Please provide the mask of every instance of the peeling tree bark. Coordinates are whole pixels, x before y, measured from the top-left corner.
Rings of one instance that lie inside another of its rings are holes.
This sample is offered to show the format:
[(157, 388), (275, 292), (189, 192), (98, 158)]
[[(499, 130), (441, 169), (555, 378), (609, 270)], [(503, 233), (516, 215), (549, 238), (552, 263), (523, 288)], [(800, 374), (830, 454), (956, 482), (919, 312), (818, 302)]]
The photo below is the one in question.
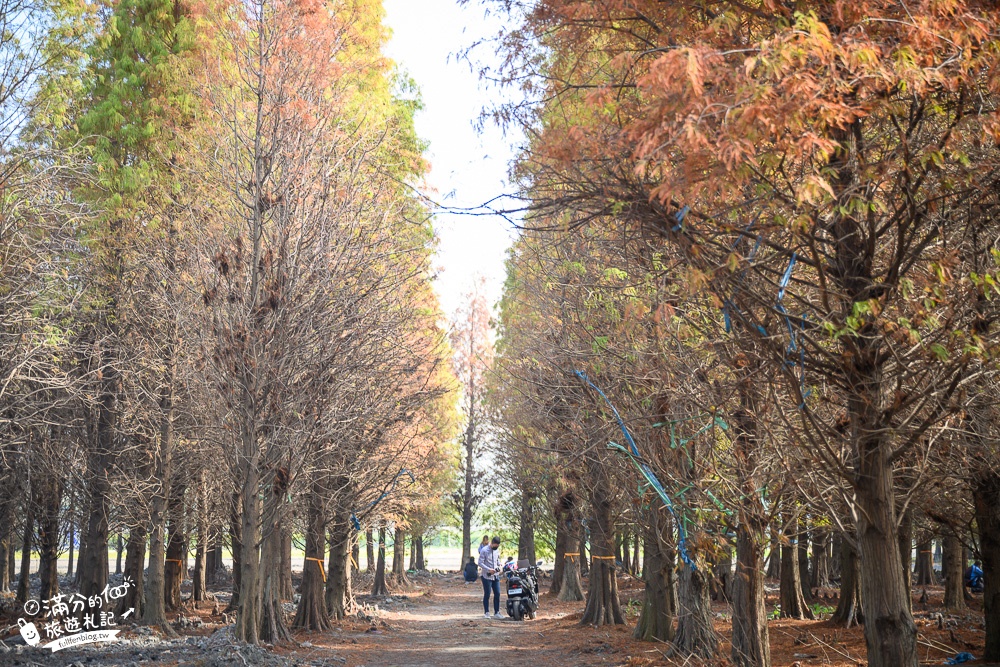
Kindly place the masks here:
[(559, 601), (570, 602), (583, 601), (585, 597), (582, 589), (581, 566), (585, 557), (582, 547), (581, 528), (576, 516), (576, 496), (569, 492), (560, 499), (559, 505), (561, 510), (558, 520), (563, 527), (564, 539), (564, 554), (561, 581), (558, 597)]
[(557, 499), (553, 509), (553, 513), (556, 526), (555, 551), (553, 569), (549, 592), (554, 595), (559, 595), (563, 581), (565, 562), (565, 555), (567, 551), (573, 552), (576, 550), (567, 548), (567, 542), (569, 538), (569, 523), (573, 520), (567, 518), (567, 512), (571, 512), (576, 502), (572, 492), (566, 492)]
[(591, 460), (588, 464), (592, 478), (591, 505), (593, 515), (591, 525), (591, 558), (590, 579), (585, 610), (580, 624), (597, 626), (624, 624), (625, 620), (621, 609), (614, 564), (614, 526), (611, 516), (611, 501), (608, 495), (606, 475), (600, 463)]
[(344, 511), (339, 511), (330, 527), (330, 553), (328, 565), (328, 577), (326, 593), (326, 607), (331, 619), (341, 620), (354, 611), (355, 606), (351, 584), (349, 560), (352, 528), (349, 519), (349, 514)]
[(637, 639), (648, 641), (672, 642), (675, 636), (674, 624), (675, 610), (673, 606), (672, 591), (674, 585), (675, 555), (672, 545), (672, 525), (663, 507), (659, 505), (658, 509), (650, 509), (646, 512), (643, 560), (645, 564), (644, 573), (645, 588), (642, 608), (633, 636)]
[(178, 610), (181, 605), (181, 584), (187, 573), (184, 567), (184, 562), (187, 550), (187, 536), (184, 531), (184, 496), (186, 489), (180, 484), (175, 484), (171, 486), (170, 515), (168, 526), (169, 536), (166, 553), (166, 562), (164, 582), (164, 603), (166, 610)]
[[(284, 618), (284, 613), (280, 594), (282, 573), (281, 564), (282, 534), (281, 507), (275, 507), (269, 513), (273, 518), (264, 529), (264, 537), (261, 550), (260, 579), (260, 595), (261, 617), (258, 637), (261, 641), (273, 644), (291, 639)], [(272, 499), (270, 503), (281, 504), (281, 499)]]
[(133, 609), (133, 617), (142, 617), (145, 603), (145, 585), (143, 573), (146, 551), (146, 532), (143, 526), (137, 526), (130, 529), (126, 547), (124, 574), (132, 583), (124, 597), (120, 601), (115, 613), (119, 617), (129, 609)]
[(330, 630), (331, 626), (325, 595), (327, 583), (324, 570), (326, 521), (324, 510), (325, 491), (319, 480), (319, 472), (315, 474), (308, 500), (307, 524), (305, 540), (305, 557), (301, 584), (300, 588), (301, 594), (293, 624), (293, 628), (320, 631)]
[(718, 640), (713, 627), (707, 572), (702, 569), (696, 570), (685, 564), (681, 566), (678, 588), (678, 626), (673, 646), (680, 655), (687, 656), (692, 655), (707, 659), (713, 658), (718, 652)]

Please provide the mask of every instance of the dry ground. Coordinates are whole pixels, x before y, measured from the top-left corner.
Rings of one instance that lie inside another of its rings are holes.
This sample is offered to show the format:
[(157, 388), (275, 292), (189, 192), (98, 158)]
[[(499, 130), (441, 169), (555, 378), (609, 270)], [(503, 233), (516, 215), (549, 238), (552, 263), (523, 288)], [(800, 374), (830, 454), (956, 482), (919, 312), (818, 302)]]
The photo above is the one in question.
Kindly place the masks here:
[[(480, 663), (529, 667), (652, 666), (728, 665), (729, 615), (725, 603), (715, 603), (716, 627), (722, 642), (722, 657), (712, 662), (671, 658), (667, 645), (634, 641), (631, 634), (642, 593), (642, 582), (627, 576), (619, 580), (630, 627), (580, 627), (579, 622), (584, 603), (561, 603), (543, 593), (538, 619), (521, 623), (482, 619), (480, 584), (465, 585), (457, 574), (415, 577), (410, 588), (389, 600), (360, 597), (363, 607), (359, 618), (351, 618), (327, 633), (296, 632), (294, 643), (262, 649), (236, 646), (228, 637), (225, 618), (210, 605), (184, 611), (180, 637), (168, 641), (139, 628), (125, 628), (122, 642), (53, 653), (25, 647), (0, 648), (0, 666), (46, 667), (144, 667), (152, 665), (203, 667), (310, 667), (468, 666)], [(821, 665), (851, 667), (865, 665), (861, 628), (841, 629), (823, 621), (772, 620), (770, 626), (774, 667)], [(920, 632), (921, 656), (926, 664), (942, 664), (944, 658), (964, 650), (980, 656), (985, 638), (977, 599), (966, 614), (948, 614), (941, 609), (942, 589), (930, 587), (926, 604), (918, 602), (922, 589), (915, 591), (914, 611)], [(817, 603), (829, 608), (835, 606), (835, 589)], [(0, 618), (0, 637), (8, 637), (12, 630), (3, 631), (13, 620)]]

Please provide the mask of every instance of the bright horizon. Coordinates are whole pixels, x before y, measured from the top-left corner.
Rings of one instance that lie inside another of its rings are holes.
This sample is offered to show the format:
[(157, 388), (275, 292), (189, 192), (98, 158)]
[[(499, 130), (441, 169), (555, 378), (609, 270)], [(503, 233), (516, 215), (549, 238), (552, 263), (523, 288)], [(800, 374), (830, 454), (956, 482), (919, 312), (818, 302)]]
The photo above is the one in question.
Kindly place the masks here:
[[(494, 35), (502, 25), (498, 16), (490, 16), (475, 2), (461, 8), (455, 0), (385, 0), (386, 22), (393, 35), (384, 52), (417, 83), (425, 108), (415, 116), (417, 134), (430, 145), (425, 155), (432, 166), (426, 180), (430, 190), (425, 193), (436, 202), (455, 208), (473, 208), (512, 190), (507, 180), (507, 170), (521, 137), (506, 137), (494, 124), (487, 122), (480, 134), (473, 126), (485, 106), (497, 98), (497, 91), (482, 84), (468, 62), (460, 61), (457, 54), (477, 41)], [(470, 216), (438, 210), (433, 219), (440, 243), (432, 264), (440, 272), (434, 283), (445, 317), (450, 319), (477, 277), (483, 276), (488, 303), (495, 306), (503, 291), (506, 253), (514, 237), (514, 230), (500, 215)], [(475, 50), (475, 63), (496, 69), (498, 60), (488, 45)]]

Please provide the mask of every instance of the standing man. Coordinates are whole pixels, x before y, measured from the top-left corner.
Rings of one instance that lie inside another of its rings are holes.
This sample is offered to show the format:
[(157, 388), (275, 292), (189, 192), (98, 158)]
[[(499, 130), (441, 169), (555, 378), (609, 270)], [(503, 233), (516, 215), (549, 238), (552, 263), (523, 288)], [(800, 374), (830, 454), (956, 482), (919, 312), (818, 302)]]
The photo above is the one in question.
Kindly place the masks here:
[(478, 563), (480, 568), (484, 592), (483, 604), (484, 608), (484, 618), (490, 619), (489, 605), (491, 590), (494, 598), (494, 614), (491, 618), (498, 619), (503, 618), (500, 613), (500, 583), (499, 578), (501, 565), (499, 552), (500, 540), (499, 536), (494, 536), (488, 546), (481, 549)]

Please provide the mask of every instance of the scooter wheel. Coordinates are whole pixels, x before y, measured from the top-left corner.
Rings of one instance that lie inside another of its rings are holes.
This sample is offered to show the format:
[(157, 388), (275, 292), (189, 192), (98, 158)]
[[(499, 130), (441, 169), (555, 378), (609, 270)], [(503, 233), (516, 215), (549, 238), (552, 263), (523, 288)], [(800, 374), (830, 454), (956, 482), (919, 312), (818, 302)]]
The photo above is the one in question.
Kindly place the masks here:
[(523, 621), (523, 611), (521, 603), (515, 603), (513, 606), (513, 619), (516, 621)]
[(526, 617), (530, 620), (536, 619), (535, 618), (535, 612), (533, 609), (529, 608), (526, 613)]

